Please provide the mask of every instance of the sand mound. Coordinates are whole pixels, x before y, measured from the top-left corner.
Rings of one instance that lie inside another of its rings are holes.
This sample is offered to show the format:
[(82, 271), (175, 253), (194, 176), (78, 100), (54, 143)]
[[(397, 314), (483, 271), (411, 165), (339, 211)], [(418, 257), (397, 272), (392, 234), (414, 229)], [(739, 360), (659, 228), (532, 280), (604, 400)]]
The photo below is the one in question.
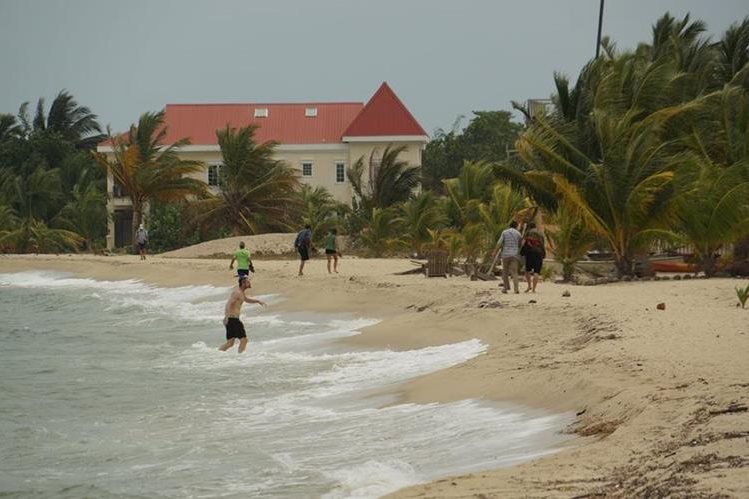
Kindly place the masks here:
[(239, 236), (208, 241), (191, 246), (163, 253), (161, 256), (169, 258), (204, 258), (231, 254), (236, 250), (240, 241), (244, 241), (253, 256), (276, 256), (294, 253), (293, 244), (297, 233), (269, 233), (267, 234)]

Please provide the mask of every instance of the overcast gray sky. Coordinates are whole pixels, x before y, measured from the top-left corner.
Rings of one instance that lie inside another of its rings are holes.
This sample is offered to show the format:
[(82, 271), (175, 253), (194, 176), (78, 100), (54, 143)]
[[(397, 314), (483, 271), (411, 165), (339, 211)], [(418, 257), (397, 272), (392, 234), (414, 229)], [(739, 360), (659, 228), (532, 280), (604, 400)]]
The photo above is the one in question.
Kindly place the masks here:
[[(548, 97), (552, 90), (552, 72), (556, 69), (573, 76), (594, 53), (599, 0), (465, 0), (459, 1), (417, 0), (115, 0), (0, 0), (0, 112), (16, 112), (21, 103), (45, 96), (48, 102), (64, 87), (114, 129), (123, 130), (144, 111), (161, 109), (166, 103), (205, 102), (366, 101), (382, 81), (387, 81), (428, 131), (450, 127), (458, 115), (470, 115), (472, 110), (509, 109), (511, 100)], [(611, 36), (620, 48), (634, 47), (638, 41), (649, 40), (651, 24), (666, 11), (681, 16), (688, 12), (707, 22), (710, 34), (717, 38), (729, 25), (749, 14), (748, 0), (606, 0), (603, 34)]]

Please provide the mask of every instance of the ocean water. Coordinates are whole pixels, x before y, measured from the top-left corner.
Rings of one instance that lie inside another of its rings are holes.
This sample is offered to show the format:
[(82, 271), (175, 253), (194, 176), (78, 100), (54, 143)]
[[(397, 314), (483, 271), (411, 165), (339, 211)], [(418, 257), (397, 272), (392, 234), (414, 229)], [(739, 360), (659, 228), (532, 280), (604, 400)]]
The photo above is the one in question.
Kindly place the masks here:
[(570, 417), (469, 400), (446, 404), (394, 404), (380, 395), (404, 380), (455, 365), (482, 354), (486, 347), (477, 340), (410, 351), (351, 351), (336, 341), (378, 321), (371, 317), (284, 312), (282, 296), (264, 296), (271, 305), (266, 309), (245, 305), (242, 315), (251, 340), (246, 354), (216, 351), (224, 340), (223, 307), (230, 289), (207, 286), (161, 288), (134, 281), (97, 281), (49, 271), (0, 274), (0, 497), (117, 497), (140, 498), (177, 497), (376, 497), (408, 485), (456, 473), (509, 465), (552, 452), (566, 438), (559, 433)]

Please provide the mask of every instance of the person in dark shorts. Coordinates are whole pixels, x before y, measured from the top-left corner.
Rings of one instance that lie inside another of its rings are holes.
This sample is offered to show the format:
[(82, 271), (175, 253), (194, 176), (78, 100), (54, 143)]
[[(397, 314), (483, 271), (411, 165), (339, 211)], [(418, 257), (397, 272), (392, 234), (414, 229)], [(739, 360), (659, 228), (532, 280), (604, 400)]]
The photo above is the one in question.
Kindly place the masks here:
[(146, 256), (149, 239), (148, 231), (145, 229), (143, 224), (140, 224), (135, 234), (135, 240), (137, 244), (140, 257), (141, 260), (145, 260)]
[(337, 229), (331, 229), (326, 237), (325, 246), (325, 252), (327, 259), (327, 268), (329, 275), (331, 272), (331, 260), (333, 260), (333, 272), (338, 273), (337, 269), (338, 261), (340, 254), (337, 249)]
[(537, 228), (534, 222), (528, 223), (528, 230), (524, 238), (524, 250), (527, 287), (526, 293), (531, 292), (535, 293), (545, 256), (545, 242), (543, 234)]
[(234, 262), (237, 261), (237, 275), (240, 276), (244, 275), (246, 276), (250, 274), (250, 272), (254, 272), (254, 267), (251, 260), (250, 252), (245, 247), (245, 242), (239, 242), (239, 249), (233, 254), (229, 269), (232, 270)]
[(308, 223), (303, 230), (298, 233), (295, 242), (295, 247), (300, 256), (299, 276), (303, 276), (303, 271), (306, 261), (309, 260), (309, 254), (311, 249), (315, 249), (312, 246), (312, 234), (311, 227)]
[(254, 303), (263, 306), (267, 305), (263, 301), (247, 297), (245, 294), (246, 289), (251, 288), (249, 276), (244, 275), (239, 277), (238, 287), (234, 288), (225, 306), (225, 316), (223, 320), (226, 330), (226, 342), (219, 347), (219, 350), (226, 351), (234, 345), (235, 340), (239, 339), (239, 346), (238, 353), (244, 353), (248, 340), (244, 326), (240, 318), (241, 310), (243, 303)]

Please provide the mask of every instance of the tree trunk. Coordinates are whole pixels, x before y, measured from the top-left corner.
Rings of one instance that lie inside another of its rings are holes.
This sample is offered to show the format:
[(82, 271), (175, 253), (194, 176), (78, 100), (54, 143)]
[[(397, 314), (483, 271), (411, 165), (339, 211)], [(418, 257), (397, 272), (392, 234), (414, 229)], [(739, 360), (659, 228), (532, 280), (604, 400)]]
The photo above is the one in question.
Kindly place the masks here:
[(138, 254), (136, 238), (136, 233), (142, 221), (142, 203), (133, 201), (133, 221), (131, 229), (132, 229), (132, 249), (134, 254)]
[(634, 275), (632, 261), (630, 257), (626, 255), (615, 255), (615, 264), (617, 272), (618, 277), (630, 276)]

